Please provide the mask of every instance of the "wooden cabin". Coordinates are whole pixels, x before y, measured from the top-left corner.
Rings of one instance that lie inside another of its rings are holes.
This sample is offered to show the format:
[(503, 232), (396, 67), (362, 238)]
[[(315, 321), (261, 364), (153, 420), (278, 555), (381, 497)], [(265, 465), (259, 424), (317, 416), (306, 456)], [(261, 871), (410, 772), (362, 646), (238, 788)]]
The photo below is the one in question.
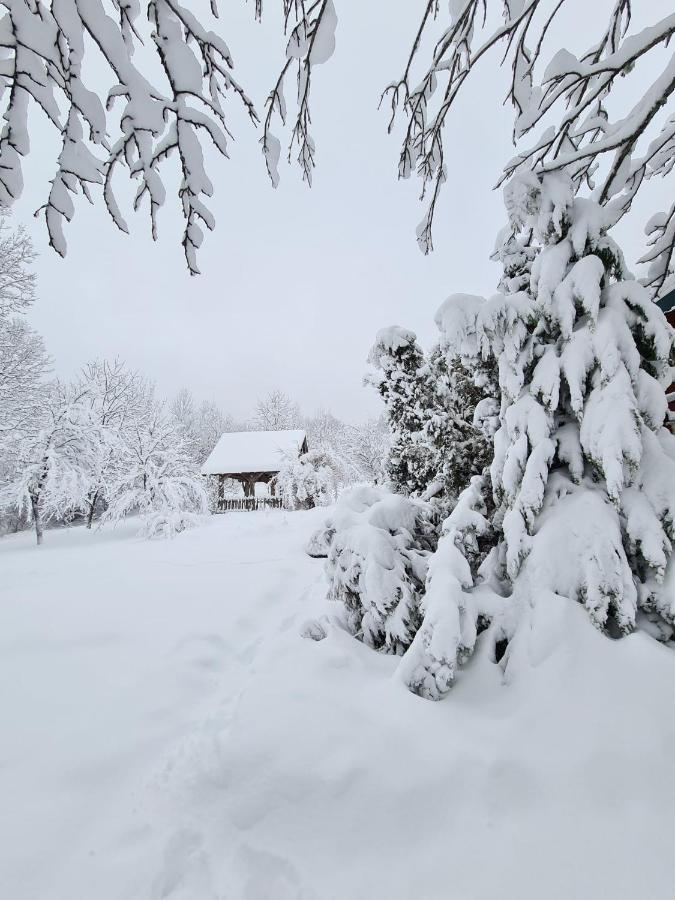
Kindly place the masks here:
[[(228, 432), (223, 434), (202, 467), (201, 474), (205, 476), (215, 476), (218, 480), (218, 511), (241, 509), (254, 509), (270, 507), (281, 507), (281, 498), (276, 496), (274, 480), (285, 461), (290, 457), (298, 457), (308, 450), (306, 434), (303, 430), (285, 430), (281, 431), (262, 431)], [(239, 482), (243, 488), (243, 497), (225, 498), (225, 484), (228, 479)], [(256, 497), (256, 484), (269, 485), (269, 497)]]
[[(670, 325), (675, 328), (675, 289), (657, 301), (657, 304), (665, 314)], [(670, 425), (671, 430), (675, 432), (675, 380), (669, 388), (667, 392), (667, 396), (669, 409)]]

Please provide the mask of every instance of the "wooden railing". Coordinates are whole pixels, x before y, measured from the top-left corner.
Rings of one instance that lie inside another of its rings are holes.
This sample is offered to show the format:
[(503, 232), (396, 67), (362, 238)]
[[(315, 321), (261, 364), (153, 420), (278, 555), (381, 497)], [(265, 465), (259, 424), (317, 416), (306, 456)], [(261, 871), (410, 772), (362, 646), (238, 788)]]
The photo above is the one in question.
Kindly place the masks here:
[(218, 500), (217, 509), (218, 512), (236, 511), (255, 511), (263, 509), (278, 509), (282, 508), (282, 501), (280, 497), (265, 497), (261, 498), (251, 497), (240, 497), (238, 498), (224, 498)]

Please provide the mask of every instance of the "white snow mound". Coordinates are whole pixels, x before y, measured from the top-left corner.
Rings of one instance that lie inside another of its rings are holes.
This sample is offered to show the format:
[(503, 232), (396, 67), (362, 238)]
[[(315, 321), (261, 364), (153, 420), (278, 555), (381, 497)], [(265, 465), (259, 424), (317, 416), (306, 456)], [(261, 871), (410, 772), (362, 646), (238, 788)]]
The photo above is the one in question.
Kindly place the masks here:
[(500, 668), (479, 647), (444, 702), (430, 703), (408, 692), (395, 674), (398, 660), (369, 650), (338, 627), (337, 608), (324, 600), (323, 561), (308, 558), (303, 548), (326, 511), (226, 515), (169, 543), (135, 541), (133, 522), (114, 532), (50, 531), (39, 553), (25, 534), (0, 541), (5, 592), (0, 605), (0, 878), (1, 896), (18, 900), (217, 900), (392, 900), (466, 898), (471, 900), (670, 899), (672, 895), (672, 836), (675, 831), (674, 726), (675, 654), (639, 632), (615, 643), (594, 630), (583, 608), (552, 594), (538, 600), (527, 667), (505, 686)]

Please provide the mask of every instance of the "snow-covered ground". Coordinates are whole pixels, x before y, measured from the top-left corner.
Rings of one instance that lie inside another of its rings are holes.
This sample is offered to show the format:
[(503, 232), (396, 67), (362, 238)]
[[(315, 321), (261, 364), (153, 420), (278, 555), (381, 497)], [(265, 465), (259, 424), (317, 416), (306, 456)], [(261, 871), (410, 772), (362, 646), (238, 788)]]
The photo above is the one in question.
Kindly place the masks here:
[(300, 636), (305, 619), (326, 613), (321, 561), (307, 558), (302, 547), (323, 513), (232, 513), (169, 542), (136, 540), (131, 523), (114, 532), (87, 533), (82, 528), (49, 532), (40, 552), (27, 534), (0, 541), (0, 896), (9, 900), (428, 900), (458, 898), (469, 900), (591, 900), (599, 897), (664, 899), (673, 897), (672, 838), (675, 833), (675, 716), (675, 654), (639, 634), (615, 643), (593, 631), (582, 608), (561, 602), (531, 648), (532, 669), (505, 687), (499, 668), (478, 652), (448, 698), (437, 705), (408, 694), (396, 675), (396, 660), (379, 656), (334, 627), (319, 643)]

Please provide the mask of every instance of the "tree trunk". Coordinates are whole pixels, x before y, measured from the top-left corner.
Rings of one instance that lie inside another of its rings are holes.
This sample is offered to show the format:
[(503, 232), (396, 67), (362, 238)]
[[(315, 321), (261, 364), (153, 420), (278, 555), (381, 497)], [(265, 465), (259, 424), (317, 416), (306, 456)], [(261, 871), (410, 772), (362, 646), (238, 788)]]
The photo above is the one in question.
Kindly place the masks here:
[(43, 541), (43, 526), (39, 504), (39, 497), (32, 493), (30, 496), (32, 512), (34, 521), (37, 545), (40, 546)]
[(98, 497), (98, 493), (97, 491), (89, 501), (89, 512), (87, 518), (87, 529), (91, 530), (94, 516), (95, 512), (96, 504)]

